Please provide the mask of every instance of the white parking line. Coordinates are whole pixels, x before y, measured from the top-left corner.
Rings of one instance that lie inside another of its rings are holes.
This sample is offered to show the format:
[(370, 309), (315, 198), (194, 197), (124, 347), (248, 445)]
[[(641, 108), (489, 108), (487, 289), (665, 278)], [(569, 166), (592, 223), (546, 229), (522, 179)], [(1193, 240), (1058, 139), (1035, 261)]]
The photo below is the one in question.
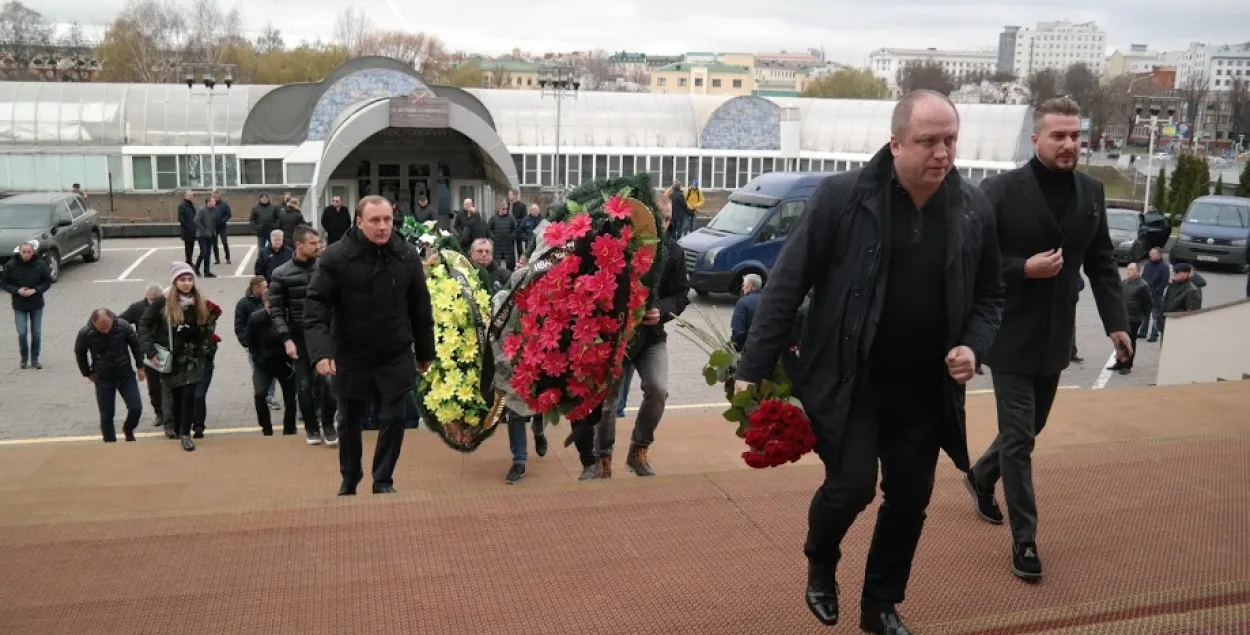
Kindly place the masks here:
[(254, 243), (249, 249), (243, 260), (235, 271), (235, 276), (240, 277), (244, 275), (247, 266), (257, 251), (257, 247)]
[(1093, 390), (1098, 390), (1104, 388), (1109, 381), (1114, 371), (1109, 368), (1117, 362), (1117, 355), (1115, 350), (1113, 349), (1106, 363), (1091, 388)]
[(126, 269), (118, 276), (117, 281), (125, 281), (132, 272), (146, 259), (158, 251), (156, 248), (150, 248), (145, 253), (140, 256)]

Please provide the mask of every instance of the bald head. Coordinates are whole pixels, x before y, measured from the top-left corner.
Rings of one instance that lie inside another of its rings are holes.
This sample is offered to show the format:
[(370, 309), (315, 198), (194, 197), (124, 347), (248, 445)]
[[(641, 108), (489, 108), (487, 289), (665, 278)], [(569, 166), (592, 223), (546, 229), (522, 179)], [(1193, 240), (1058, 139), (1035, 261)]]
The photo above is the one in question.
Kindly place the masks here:
[(904, 138), (913, 120), (918, 116), (932, 117), (934, 109), (942, 114), (953, 114), (956, 122), (959, 121), (958, 111), (948, 96), (936, 91), (925, 89), (912, 91), (902, 96), (896, 104), (892, 114), (891, 125), (891, 134), (897, 138)]

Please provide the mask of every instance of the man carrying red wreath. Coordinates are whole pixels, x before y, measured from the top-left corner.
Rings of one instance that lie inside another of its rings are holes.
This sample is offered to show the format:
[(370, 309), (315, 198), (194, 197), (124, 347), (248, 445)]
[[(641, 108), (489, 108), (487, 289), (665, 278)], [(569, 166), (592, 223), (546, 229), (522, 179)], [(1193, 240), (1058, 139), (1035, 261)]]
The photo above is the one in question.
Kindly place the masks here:
[[(664, 324), (680, 315), (690, 303), (688, 275), (682, 249), (668, 233), (672, 220), (672, 206), (667, 197), (660, 197), (656, 202), (664, 220), (659, 239), (667, 241), (663, 261), (652, 264), (660, 272), (656, 298), (648, 297), (646, 313), (636, 335), (637, 342), (625, 364), (622, 377), (628, 379), (635, 369), (640, 378), (643, 396), (631, 435), (630, 449), (626, 459), (626, 467), (638, 476), (655, 475), (647, 454), (664, 411), (668, 396), (668, 370), (667, 337)], [(622, 391), (614, 386), (605, 402), (600, 420), (595, 429), (595, 454), (598, 463), (583, 471), (579, 479), (611, 478), (613, 453), (616, 435), (617, 401)]]
[(939, 448), (944, 449), (959, 469), (970, 470), (965, 431), (964, 384), (974, 377), (976, 363), (989, 349), (1000, 323), (1004, 294), (994, 213), (983, 193), (954, 170), (960, 116), (947, 96), (924, 90), (907, 93), (894, 107), (890, 142), (862, 169), (827, 177), (816, 190), (769, 276), (737, 372), (737, 391), (764, 380), (791, 343), (791, 331), (804, 296), (813, 291), (799, 351), (803, 371), (795, 385), (817, 438), (816, 451), (825, 466), (825, 479), (811, 502), (805, 551), (809, 564), (805, 603), (821, 623), (833, 626), (840, 617), (835, 573), (845, 533), (874, 497), (880, 460), (883, 496), (868, 556), (861, 605), (860, 629), (879, 635), (909, 635), (896, 607), (903, 600), (933, 487)]

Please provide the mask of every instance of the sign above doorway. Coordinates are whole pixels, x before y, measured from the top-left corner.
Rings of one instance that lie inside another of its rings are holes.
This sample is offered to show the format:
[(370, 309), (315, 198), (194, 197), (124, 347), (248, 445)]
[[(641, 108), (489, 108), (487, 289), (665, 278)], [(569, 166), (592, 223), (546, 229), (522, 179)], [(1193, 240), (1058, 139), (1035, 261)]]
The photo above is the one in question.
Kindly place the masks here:
[(427, 128), (444, 129), (450, 127), (450, 101), (440, 98), (427, 98), (415, 99), (410, 96), (389, 98), (389, 126), (393, 128)]

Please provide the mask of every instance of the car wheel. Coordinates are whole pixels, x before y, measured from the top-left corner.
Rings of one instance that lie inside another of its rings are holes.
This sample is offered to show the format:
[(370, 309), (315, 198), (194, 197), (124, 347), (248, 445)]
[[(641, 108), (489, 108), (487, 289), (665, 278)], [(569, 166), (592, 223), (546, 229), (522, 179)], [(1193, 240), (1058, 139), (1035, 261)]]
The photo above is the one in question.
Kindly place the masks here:
[(90, 236), (88, 247), (83, 256), (83, 262), (92, 263), (99, 260), (102, 252), (101, 247), (101, 238), (99, 232), (93, 231)]
[(44, 254), (44, 260), (49, 272), (49, 276), (53, 284), (59, 280), (60, 264), (60, 255), (54, 250), (50, 250)]

